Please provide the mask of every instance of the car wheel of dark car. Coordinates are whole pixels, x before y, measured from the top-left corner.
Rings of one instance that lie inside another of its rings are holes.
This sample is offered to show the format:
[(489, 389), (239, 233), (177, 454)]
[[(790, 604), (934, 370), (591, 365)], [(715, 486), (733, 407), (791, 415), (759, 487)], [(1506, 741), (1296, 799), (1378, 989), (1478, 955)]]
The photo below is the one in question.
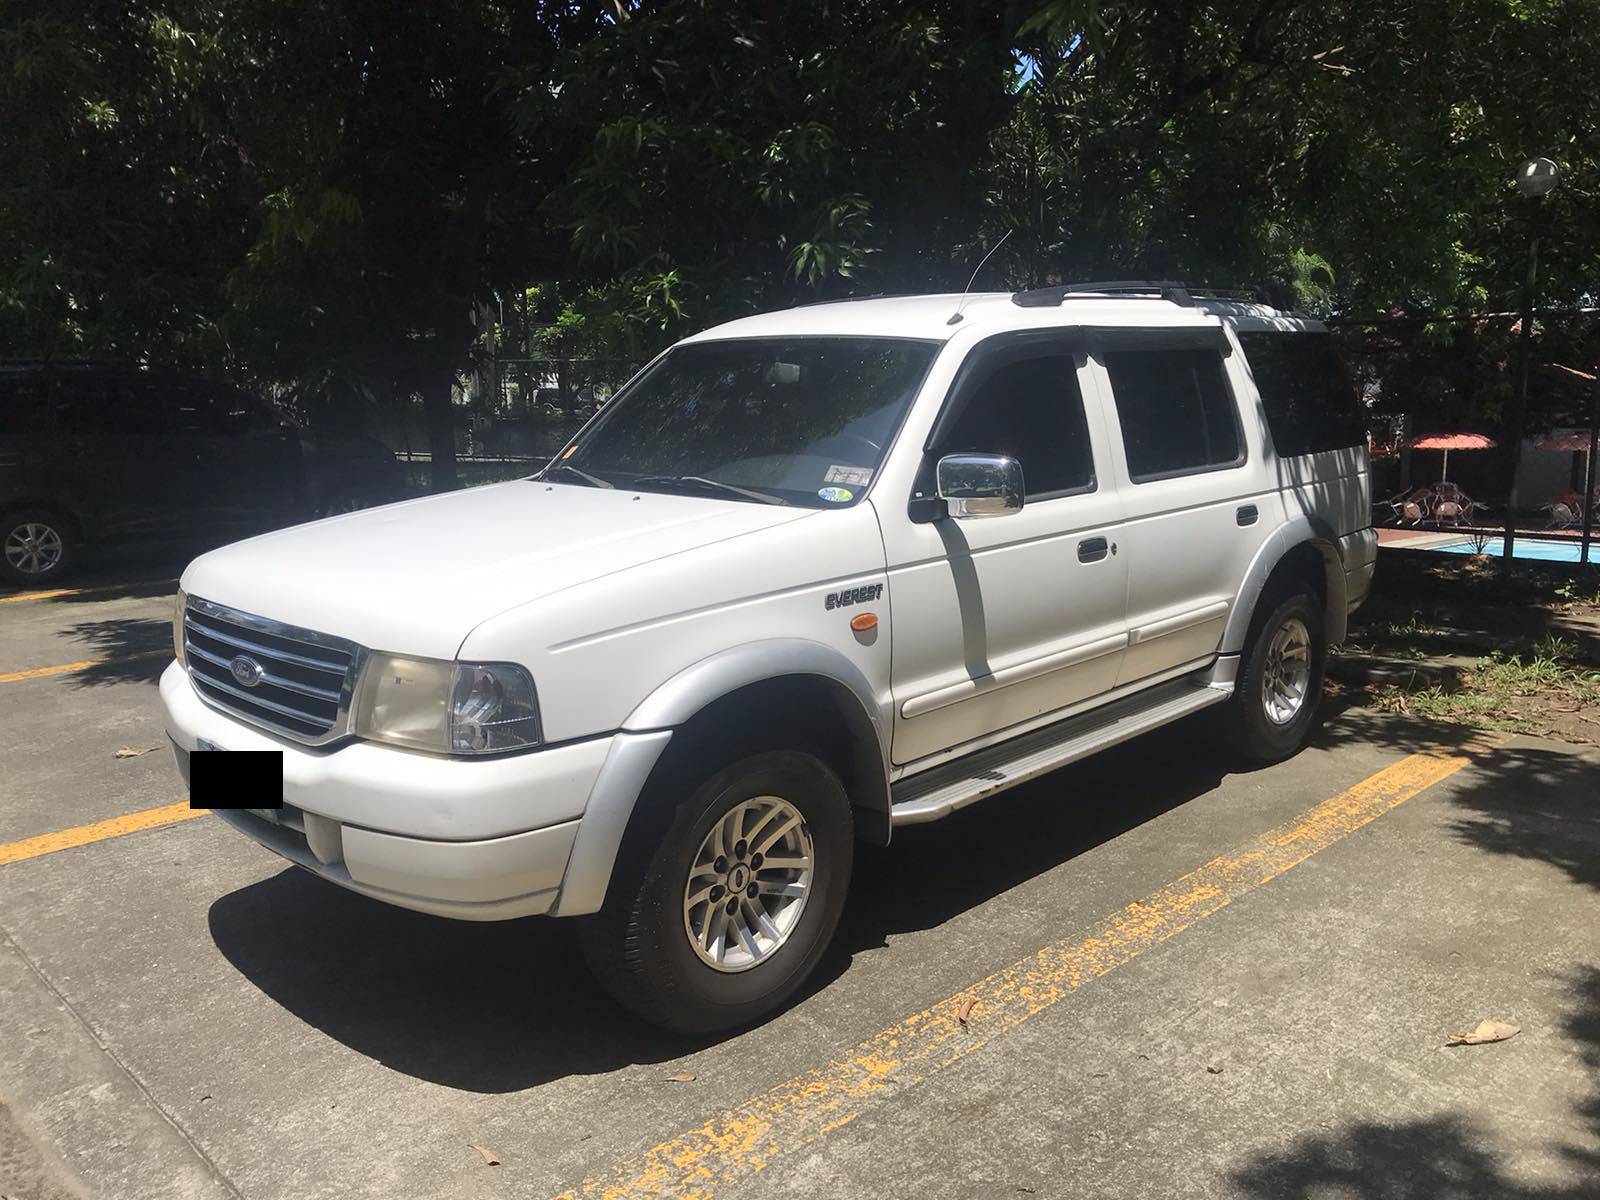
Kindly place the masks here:
[(23, 509), (7, 514), (0, 522), (0, 578), (15, 584), (33, 585), (55, 580), (66, 574), (76, 556), (71, 527), (58, 514), (42, 509)]

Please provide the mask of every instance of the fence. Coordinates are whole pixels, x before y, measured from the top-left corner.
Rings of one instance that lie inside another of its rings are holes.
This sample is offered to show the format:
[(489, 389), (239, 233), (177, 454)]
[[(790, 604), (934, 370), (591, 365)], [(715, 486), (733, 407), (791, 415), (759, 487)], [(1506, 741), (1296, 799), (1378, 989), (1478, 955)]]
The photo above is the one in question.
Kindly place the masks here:
[(1558, 539), (1581, 536), (1584, 514), (1583, 494), (1593, 486), (1587, 451), (1589, 433), (1600, 414), (1600, 318), (1593, 310), (1539, 313), (1526, 344), (1529, 357), (1523, 436), (1515, 456), (1516, 512), (1510, 512), (1521, 359), (1524, 349), (1520, 319), (1515, 314), (1495, 313), (1436, 319), (1389, 318), (1334, 323), (1367, 410), (1373, 449), (1373, 489), (1376, 500), (1436, 484), (1445, 474), (1444, 452), (1410, 448), (1413, 442), (1429, 434), (1476, 433), (1486, 435), (1496, 447), (1479, 451), (1451, 451), (1447, 478), (1475, 502), (1474, 526), (1497, 531), (1510, 521), (1516, 531)]

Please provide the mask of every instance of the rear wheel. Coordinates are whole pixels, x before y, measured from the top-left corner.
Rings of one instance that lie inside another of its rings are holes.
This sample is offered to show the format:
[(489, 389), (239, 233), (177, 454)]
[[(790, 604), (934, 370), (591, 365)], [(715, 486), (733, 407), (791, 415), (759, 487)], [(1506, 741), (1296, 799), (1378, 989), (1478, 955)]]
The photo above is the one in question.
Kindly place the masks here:
[(52, 582), (66, 574), (75, 557), (70, 527), (58, 514), (45, 509), (28, 509), (14, 512), (0, 519), (0, 577), (13, 584), (34, 585)]
[(1298, 588), (1273, 603), (1266, 598), (1252, 623), (1229, 715), (1230, 734), (1238, 751), (1250, 761), (1264, 764), (1290, 757), (1304, 747), (1315, 727), (1322, 694), (1326, 652), (1325, 625), (1321, 606), (1311, 592)]
[(679, 1032), (704, 1033), (748, 1023), (778, 1007), (801, 986), (824, 952), (837, 925), (851, 873), (854, 840), (850, 804), (837, 775), (812, 754), (778, 750), (741, 759), (703, 780), (672, 812), (664, 832), (621, 858), (605, 910), (580, 921), (580, 945), (596, 977), (620, 1002), (650, 1022)]

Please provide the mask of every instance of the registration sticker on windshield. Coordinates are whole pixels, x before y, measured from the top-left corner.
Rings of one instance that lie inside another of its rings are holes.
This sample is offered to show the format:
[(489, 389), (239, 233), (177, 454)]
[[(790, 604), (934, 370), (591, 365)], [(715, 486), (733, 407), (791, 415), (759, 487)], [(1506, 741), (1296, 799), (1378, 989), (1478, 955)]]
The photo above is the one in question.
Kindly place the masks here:
[(846, 488), (835, 486), (827, 486), (818, 490), (818, 496), (825, 501), (832, 503), (847, 503), (853, 499), (854, 493)]
[(870, 482), (874, 471), (870, 468), (841, 465), (831, 465), (825, 473), (824, 484), (843, 484), (864, 487)]

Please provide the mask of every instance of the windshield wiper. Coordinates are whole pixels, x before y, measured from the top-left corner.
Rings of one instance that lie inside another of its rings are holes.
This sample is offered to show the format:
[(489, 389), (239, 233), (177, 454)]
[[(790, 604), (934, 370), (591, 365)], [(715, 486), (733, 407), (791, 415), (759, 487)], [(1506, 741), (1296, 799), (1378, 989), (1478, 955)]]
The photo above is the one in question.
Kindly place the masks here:
[(557, 462), (546, 467), (540, 476), (546, 476), (554, 472), (563, 471), (576, 476), (591, 486), (608, 489), (612, 489), (616, 486), (608, 481), (593, 475), (565, 462)]
[(630, 485), (685, 485), (702, 490), (735, 495), (768, 504), (783, 505), (787, 502), (776, 496), (726, 483), (700, 475), (679, 475), (661, 474), (639, 476), (630, 481)]

